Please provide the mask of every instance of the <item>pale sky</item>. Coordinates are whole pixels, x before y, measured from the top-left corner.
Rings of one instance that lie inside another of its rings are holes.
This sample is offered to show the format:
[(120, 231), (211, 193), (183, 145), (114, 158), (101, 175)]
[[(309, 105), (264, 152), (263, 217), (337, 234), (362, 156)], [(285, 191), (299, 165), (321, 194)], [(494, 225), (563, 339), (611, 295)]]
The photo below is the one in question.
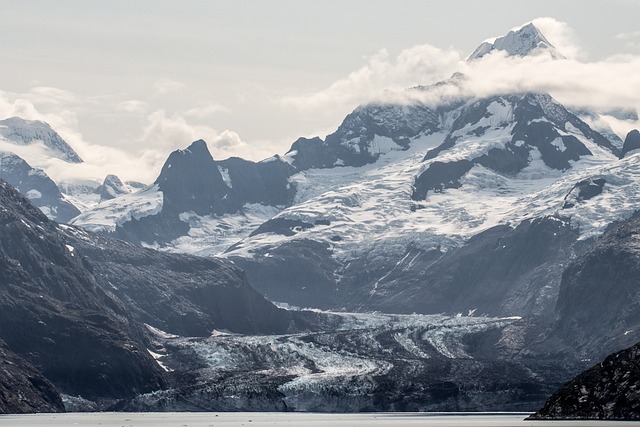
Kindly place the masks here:
[[(576, 69), (589, 82), (599, 87), (598, 73), (610, 63), (617, 64), (622, 84), (640, 56), (640, 0), (576, 1), (460, 0), (452, 2), (352, 0), (307, 1), (301, 0), (207, 0), (114, 0), (103, 2), (81, 0), (0, 0), (0, 62), (0, 118), (13, 115), (48, 121), (88, 162), (83, 169), (72, 173), (101, 176), (115, 172), (124, 179), (153, 180), (170, 152), (198, 138), (206, 139), (215, 158), (220, 159), (235, 155), (258, 161), (275, 153), (283, 154), (298, 136), (325, 136), (338, 126), (343, 118), (360, 103), (371, 100), (386, 88), (394, 89), (432, 83), (449, 76), (484, 39), (506, 34), (510, 29), (541, 17), (552, 17), (551, 29), (558, 29), (557, 42), (546, 33), (551, 42), (571, 51), (572, 59), (586, 66)], [(613, 90), (588, 101), (595, 104), (615, 101), (618, 93)], [(620, 99), (625, 106), (635, 106), (633, 99)], [(560, 90), (545, 81), (539, 87)], [(628, 92), (640, 85), (630, 79)]]

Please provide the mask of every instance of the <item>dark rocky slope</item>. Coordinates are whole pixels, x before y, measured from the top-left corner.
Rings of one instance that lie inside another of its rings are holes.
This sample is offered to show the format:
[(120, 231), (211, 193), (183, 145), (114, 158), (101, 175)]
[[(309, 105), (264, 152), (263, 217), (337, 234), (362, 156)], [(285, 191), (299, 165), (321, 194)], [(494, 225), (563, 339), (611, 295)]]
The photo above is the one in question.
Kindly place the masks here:
[(23, 359), (7, 349), (4, 343), (0, 340), (0, 414), (17, 413), (64, 412), (63, 402), (54, 386), (33, 367)]
[[(346, 308), (346, 302), (337, 287), (337, 272), (340, 267), (339, 263), (333, 259), (329, 245), (325, 243), (305, 239), (301, 240), (293, 240), (275, 248), (261, 249), (253, 259), (238, 257), (232, 257), (233, 261), (245, 271), (250, 283), (262, 294), (273, 301), (285, 302), (294, 306), (327, 309)], [(273, 256), (264, 256), (268, 253)]]
[(163, 383), (161, 371), (138, 337), (139, 329), (128, 321), (126, 307), (106, 291), (95, 279), (88, 264), (69, 247), (56, 223), (49, 220), (12, 187), (2, 181), (0, 188), (0, 337), (10, 349), (31, 363), (61, 390), (69, 394), (80, 394), (89, 398), (116, 398), (161, 388)]
[(602, 362), (582, 373), (561, 387), (545, 404), (540, 410), (529, 418), (534, 419), (577, 419), (640, 420), (640, 343), (632, 347), (609, 356)]
[[(281, 333), (298, 328), (311, 328), (316, 322), (316, 314), (297, 316), (274, 307), (249, 286), (241, 272), (228, 262), (183, 255), (163, 254), (52, 222), (8, 184), (0, 181), (0, 338), (6, 342), (7, 349), (22, 357), (61, 391), (104, 403), (164, 388), (166, 374), (148, 352), (148, 331), (143, 322), (172, 333), (207, 336), (216, 328), (245, 333)], [(20, 410), (7, 404), (5, 411)]]
[(67, 242), (77, 248), (77, 253), (85, 259), (99, 283), (126, 305), (130, 314), (136, 321), (143, 322), (170, 333), (189, 336), (208, 336), (214, 328), (241, 333), (281, 333), (307, 327), (306, 320), (289, 312), (277, 308), (254, 290), (247, 282), (244, 273), (227, 261), (211, 258), (203, 258), (186, 255), (162, 253), (149, 249), (144, 249), (130, 243), (88, 233), (78, 229), (68, 229)]
[[(612, 225), (607, 232), (581, 255), (570, 263), (563, 274), (552, 327), (531, 344), (530, 348), (558, 357), (571, 353), (577, 358), (591, 360), (605, 359), (561, 387), (532, 418), (539, 419), (640, 419), (640, 344), (636, 344), (640, 322), (640, 292), (637, 285), (640, 280), (640, 251), (637, 243), (640, 236), (640, 217), (636, 216)], [(606, 357), (611, 351), (618, 351)]]
[(640, 253), (637, 243), (640, 237), (640, 217), (636, 216), (612, 226), (590, 249), (570, 263), (563, 274), (555, 311), (556, 326), (549, 339), (559, 339), (582, 358), (601, 359), (612, 352), (631, 346), (637, 341), (640, 321)]

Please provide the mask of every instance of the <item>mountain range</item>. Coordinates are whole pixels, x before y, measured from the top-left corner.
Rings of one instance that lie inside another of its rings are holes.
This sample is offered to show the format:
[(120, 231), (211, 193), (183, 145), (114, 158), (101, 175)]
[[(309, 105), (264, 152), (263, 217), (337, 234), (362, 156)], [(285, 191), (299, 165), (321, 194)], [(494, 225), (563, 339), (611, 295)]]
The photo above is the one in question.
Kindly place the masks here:
[[(11, 152), (1, 155), (0, 175), (46, 214), (42, 215), (3, 183), (3, 249), (6, 302), (0, 318), (2, 350), (25, 366), (21, 372), (39, 372), (42, 403), (10, 407), (12, 411), (61, 409), (58, 389), (70, 409), (76, 394), (98, 407), (137, 410), (534, 410), (568, 378), (593, 362), (640, 341), (640, 318), (636, 317), (638, 265), (634, 241), (638, 229), (640, 133), (636, 130), (621, 138), (608, 129), (592, 127), (594, 112), (563, 105), (546, 92), (512, 92), (480, 97), (465, 94), (466, 77), (458, 72), (446, 81), (407, 89), (414, 102), (365, 104), (355, 108), (330, 136), (297, 139), (286, 153), (257, 162), (236, 158), (215, 160), (202, 139), (170, 154), (155, 182), (143, 186), (109, 175), (102, 184), (85, 189), (57, 184)], [(565, 58), (532, 23), (476, 48), (467, 61), (480, 61), (490, 55), (546, 55), (559, 62)], [(47, 124), (14, 118), (0, 122), (0, 136), (12, 144), (40, 142), (64, 162), (80, 162), (80, 158)], [(445, 87), (456, 88), (459, 95), (431, 101)], [(492, 374), (496, 369), (511, 373), (518, 387)], [(433, 377), (410, 377), (415, 370), (438, 373)], [(33, 325), (28, 336), (15, 332), (24, 324)], [(482, 395), (482, 384), (488, 381), (496, 392)], [(86, 375), (103, 379), (90, 385)]]

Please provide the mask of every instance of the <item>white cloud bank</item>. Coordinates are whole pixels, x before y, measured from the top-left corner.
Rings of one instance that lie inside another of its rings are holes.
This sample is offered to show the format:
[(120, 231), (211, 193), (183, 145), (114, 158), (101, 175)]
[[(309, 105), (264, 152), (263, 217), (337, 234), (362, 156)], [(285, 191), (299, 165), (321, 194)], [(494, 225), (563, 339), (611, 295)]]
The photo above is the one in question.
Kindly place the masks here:
[[(116, 97), (83, 97), (60, 89), (48, 87), (34, 87), (29, 92), (19, 94), (0, 91), (0, 118), (17, 116), (29, 120), (45, 120), (77, 152), (84, 162), (79, 164), (69, 164), (53, 157), (41, 143), (23, 147), (0, 142), (0, 150), (13, 151), (35, 167), (42, 168), (57, 182), (102, 181), (107, 174), (115, 174), (124, 180), (131, 180), (149, 183), (155, 179), (170, 152), (187, 146), (194, 140), (205, 139), (215, 159), (222, 159), (232, 156), (255, 155), (257, 150), (242, 140), (238, 134), (230, 130), (218, 131), (208, 126), (190, 122), (190, 118), (205, 119), (213, 113), (229, 111), (224, 107), (214, 104), (206, 104), (195, 107), (183, 113), (168, 114), (164, 109), (150, 111), (149, 103), (133, 99), (120, 100)], [(141, 123), (136, 136), (132, 137), (126, 145), (118, 147), (97, 144), (87, 141), (79, 131), (80, 113), (86, 116), (94, 113), (107, 117), (112, 121), (135, 119)], [(264, 158), (272, 155), (271, 151), (264, 151)]]
[(178, 92), (186, 88), (186, 85), (183, 83), (172, 79), (166, 78), (161, 78), (156, 80), (154, 84), (154, 88), (157, 94), (168, 94), (174, 92)]
[(354, 106), (361, 103), (371, 101), (380, 97), (382, 91), (399, 90), (420, 83), (433, 83), (448, 77), (458, 69), (461, 60), (460, 53), (453, 51), (445, 51), (429, 45), (420, 45), (404, 50), (395, 58), (391, 58), (387, 50), (383, 49), (369, 59), (366, 64), (346, 77), (335, 82), (325, 89), (299, 96), (290, 96), (283, 98), (279, 101), (282, 105), (306, 109), (320, 109), (338, 105)]
[[(617, 55), (598, 62), (587, 62), (572, 30), (567, 24), (550, 18), (539, 18), (534, 21), (552, 44), (568, 59), (552, 60), (544, 55), (506, 58), (503, 53), (495, 52), (470, 63), (464, 61), (465, 54), (451, 49), (442, 49), (429, 45), (414, 46), (394, 55), (383, 49), (369, 59), (363, 66), (322, 89), (295, 96), (271, 97), (271, 113), (284, 115), (283, 122), (304, 121), (304, 117), (324, 117), (326, 126), (335, 129), (344, 115), (360, 104), (377, 101), (438, 103), (441, 99), (464, 94), (483, 96), (520, 91), (547, 91), (562, 103), (603, 111), (620, 107), (638, 111), (640, 107), (640, 55)], [(162, 77), (150, 84), (148, 98), (139, 99), (131, 94), (83, 96), (53, 87), (37, 86), (25, 93), (0, 92), (0, 118), (16, 116), (47, 121), (85, 160), (85, 164), (71, 165), (53, 160), (40, 159), (40, 165), (57, 181), (85, 179), (100, 180), (112, 172), (125, 180), (153, 181), (170, 152), (187, 146), (195, 139), (205, 139), (215, 159), (237, 156), (256, 160), (274, 155), (274, 144), (266, 135), (263, 141), (246, 141), (232, 129), (216, 129), (215, 122), (218, 114), (230, 115), (243, 113), (211, 101), (199, 100), (192, 105), (177, 107), (173, 102), (190, 92), (187, 84)], [(113, 133), (122, 134), (119, 141), (99, 145), (86, 139), (80, 130), (88, 122), (108, 121)], [(432, 84), (448, 78), (455, 72), (462, 72), (467, 77), (458, 85), (442, 85), (431, 91), (405, 91), (407, 87)], [(622, 134), (639, 124), (610, 118), (608, 122), (617, 133)], [(620, 34), (617, 39), (630, 42), (638, 41), (638, 33)], [(250, 124), (262, 119), (243, 115), (243, 120)]]
[[(476, 61), (466, 62), (460, 53), (450, 50), (442, 50), (429, 45), (416, 46), (403, 51), (394, 59), (384, 50), (374, 56), (362, 67), (345, 78), (337, 81), (325, 89), (299, 96), (283, 98), (278, 102), (304, 110), (311, 114), (325, 109), (371, 102), (424, 102), (428, 104), (437, 103), (440, 99), (461, 94), (480, 96), (529, 91), (548, 92), (561, 102), (569, 105), (603, 111), (618, 107), (640, 111), (640, 55), (617, 55), (599, 62), (580, 62), (586, 54), (577, 43), (575, 34), (568, 24), (549, 18), (538, 18), (533, 21), (545, 36), (567, 59), (554, 60), (545, 54), (525, 57), (506, 57), (503, 52), (496, 51)], [(466, 78), (460, 86), (448, 85), (427, 92), (405, 91), (401, 89), (418, 84), (427, 85), (445, 79), (457, 71), (464, 74)], [(639, 123), (618, 123), (618, 132), (624, 132)]]

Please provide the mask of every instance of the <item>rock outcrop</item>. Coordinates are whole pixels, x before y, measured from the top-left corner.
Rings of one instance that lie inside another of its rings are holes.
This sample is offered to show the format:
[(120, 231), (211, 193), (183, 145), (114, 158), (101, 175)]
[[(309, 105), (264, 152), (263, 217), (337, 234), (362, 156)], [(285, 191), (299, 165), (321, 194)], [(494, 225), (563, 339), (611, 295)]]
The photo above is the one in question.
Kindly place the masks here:
[(608, 356), (605, 360), (577, 376), (572, 380), (561, 387), (545, 404), (540, 410), (529, 418), (534, 419), (593, 419), (616, 420), (640, 420), (640, 344), (636, 344), (630, 348)]

